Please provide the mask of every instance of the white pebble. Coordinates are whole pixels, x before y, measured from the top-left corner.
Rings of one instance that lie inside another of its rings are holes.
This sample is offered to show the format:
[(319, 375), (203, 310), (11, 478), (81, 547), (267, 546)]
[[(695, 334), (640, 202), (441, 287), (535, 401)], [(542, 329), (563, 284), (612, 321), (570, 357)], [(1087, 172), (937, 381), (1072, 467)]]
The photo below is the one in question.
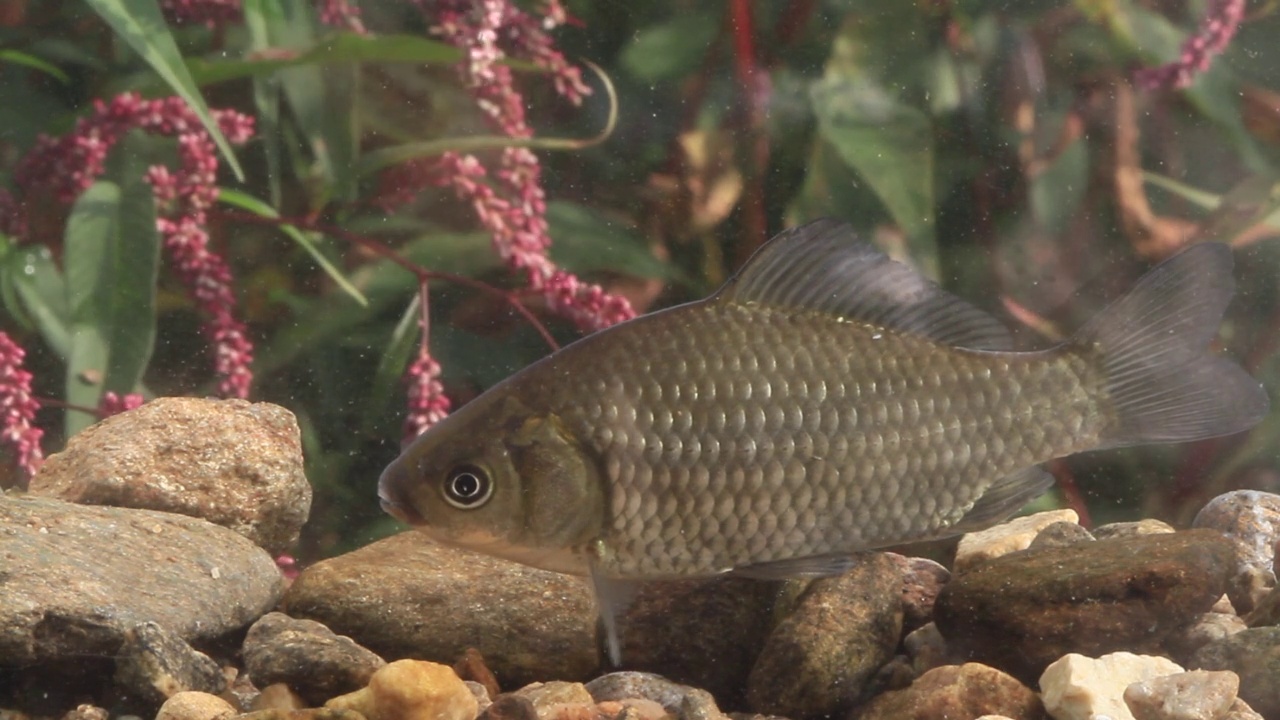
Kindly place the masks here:
[(1075, 511), (1067, 509), (1039, 513), (1014, 519), (1007, 522), (978, 532), (968, 533), (961, 538), (957, 550), (953, 567), (958, 572), (1003, 555), (1026, 549), (1041, 530), (1056, 522), (1078, 523), (1079, 517)]
[(1136, 720), (1124, 700), (1124, 692), (1130, 684), (1162, 676), (1185, 672), (1184, 668), (1163, 657), (1137, 655), (1125, 652), (1117, 652), (1096, 659), (1077, 654), (1067, 654), (1047, 667), (1040, 679), (1041, 695), (1046, 711), (1055, 720), (1099, 720), (1104, 716), (1110, 720)]

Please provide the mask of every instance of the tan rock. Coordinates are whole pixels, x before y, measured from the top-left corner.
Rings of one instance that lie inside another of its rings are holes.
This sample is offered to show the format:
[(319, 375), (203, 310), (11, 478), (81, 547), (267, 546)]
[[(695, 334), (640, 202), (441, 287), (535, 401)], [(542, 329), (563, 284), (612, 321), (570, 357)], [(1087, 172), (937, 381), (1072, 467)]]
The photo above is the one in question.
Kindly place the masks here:
[(985, 530), (964, 535), (959, 542), (953, 567), (955, 572), (959, 573), (999, 556), (1026, 549), (1043, 529), (1057, 522), (1078, 523), (1079, 517), (1073, 510), (1064, 509), (1039, 513), (1017, 518)]
[(906, 689), (883, 693), (854, 713), (850, 720), (923, 720), (937, 718), (967, 718), (996, 714), (1016, 720), (1040, 720), (1044, 714), (1044, 708), (1035, 693), (1014, 678), (994, 668), (975, 663), (960, 665), (943, 666), (925, 673)]
[(231, 704), (217, 696), (197, 691), (178, 692), (164, 702), (154, 720), (226, 720), (239, 714)]
[(1123, 694), (1123, 700), (1137, 720), (1215, 720), (1227, 712), (1236, 700), (1240, 679), (1235, 673), (1228, 671), (1191, 671), (1144, 680), (1128, 685)]
[(71, 438), (63, 451), (50, 457), (31, 481), (30, 494), (84, 504), (158, 510), (201, 518), (234, 530), (275, 555), (287, 550), (296, 540), (310, 509), (311, 488), (303, 472), (300, 432), (293, 414), (270, 403), (173, 397), (157, 399), (133, 410), (105, 419)]
[(1136, 720), (1124, 700), (1125, 689), (1132, 684), (1162, 676), (1185, 672), (1184, 668), (1164, 657), (1137, 655), (1126, 652), (1116, 652), (1096, 659), (1077, 654), (1068, 654), (1048, 666), (1040, 678), (1041, 696), (1046, 710), (1056, 720), (1091, 720), (1098, 716), (1105, 716), (1115, 720)]
[(326, 708), (359, 712), (369, 720), (474, 720), (478, 713), (478, 703), (471, 691), (450, 667), (432, 662), (415, 660), (401, 660), (389, 664), (374, 673), (367, 687), (333, 699), (325, 704)]

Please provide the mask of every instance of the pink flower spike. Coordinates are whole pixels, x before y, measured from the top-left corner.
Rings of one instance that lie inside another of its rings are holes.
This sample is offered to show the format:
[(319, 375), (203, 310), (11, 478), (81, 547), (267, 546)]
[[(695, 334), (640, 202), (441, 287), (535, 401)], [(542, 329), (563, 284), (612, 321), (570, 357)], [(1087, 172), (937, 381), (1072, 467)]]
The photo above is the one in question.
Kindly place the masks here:
[(146, 400), (141, 394), (131, 393), (120, 396), (113, 392), (109, 391), (104, 393), (99, 402), (98, 412), (100, 418), (107, 418), (140, 407)]
[(22, 367), (26, 352), (4, 332), (0, 332), (0, 438), (13, 449), (17, 466), (23, 471), (28, 481), (36, 473), (44, 458), (40, 445), (44, 430), (34, 426), (35, 416), (40, 406), (31, 393), (32, 374)]
[(409, 386), (408, 395), (409, 410), (405, 422), (403, 436), (406, 442), (422, 434), (448, 415), (452, 405), (444, 393), (443, 386), (439, 380), (441, 369), (439, 365), (429, 353), (424, 339), (417, 358), (406, 371), (405, 378)]
[[(136, 128), (155, 135), (175, 137), (178, 147), (177, 167), (152, 166), (144, 176), (151, 186), (157, 203), (157, 227), (170, 263), (205, 320), (204, 332), (213, 344), (214, 363), (221, 395), (243, 398), (250, 392), (253, 346), (242, 323), (236, 319), (231, 270), (223, 258), (208, 247), (207, 212), (217, 198), (218, 155), (213, 142), (193, 112), (180, 97), (147, 100), (134, 93), (125, 93), (107, 101), (95, 100), (93, 113), (79, 121), (72, 133), (59, 138), (41, 137), (34, 147), (19, 163), (13, 175), (25, 198), (44, 191), (69, 204), (101, 175), (109, 150), (130, 130)], [(253, 118), (232, 110), (213, 110), (212, 115), (231, 144), (244, 144), (254, 133)], [(21, 227), (26, 219), (1, 217), (7, 226)], [(19, 207), (11, 201), (6, 207)]]
[(321, 23), (331, 27), (345, 29), (363, 35), (369, 33), (363, 24), (360, 8), (349, 0), (317, 0), (317, 10)]
[(1205, 16), (1196, 32), (1184, 42), (1179, 60), (1154, 68), (1144, 68), (1137, 71), (1135, 79), (1139, 86), (1149, 90), (1162, 87), (1185, 88), (1193, 83), (1196, 76), (1208, 69), (1215, 58), (1227, 48), (1234, 37), (1244, 16), (1245, 0), (1210, 0)]

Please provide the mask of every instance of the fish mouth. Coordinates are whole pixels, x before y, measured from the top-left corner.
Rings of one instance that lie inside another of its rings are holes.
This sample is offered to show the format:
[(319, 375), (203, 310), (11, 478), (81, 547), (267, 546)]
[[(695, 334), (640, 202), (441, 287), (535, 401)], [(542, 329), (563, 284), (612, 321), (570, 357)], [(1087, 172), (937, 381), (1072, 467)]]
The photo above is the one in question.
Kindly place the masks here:
[(407, 495), (405, 488), (409, 478), (403, 464), (398, 460), (389, 465), (383, 472), (378, 482), (378, 493), (381, 509), (389, 515), (406, 524), (416, 526), (424, 524), (425, 520), (420, 513), (415, 510)]

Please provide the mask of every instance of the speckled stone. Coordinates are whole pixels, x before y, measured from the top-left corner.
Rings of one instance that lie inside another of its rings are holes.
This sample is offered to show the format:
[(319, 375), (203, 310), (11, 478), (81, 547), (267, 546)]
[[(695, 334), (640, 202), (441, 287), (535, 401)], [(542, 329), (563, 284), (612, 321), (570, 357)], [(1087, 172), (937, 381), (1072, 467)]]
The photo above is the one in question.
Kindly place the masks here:
[(212, 639), (244, 627), (273, 607), (283, 591), (283, 581), (271, 557), (263, 549), (233, 531), (196, 518), (154, 511), (78, 505), (47, 498), (0, 495), (0, 650), (0, 665), (23, 665), (66, 658), (113, 657), (124, 641), (126, 632), (145, 622), (156, 622), (186, 641)]
[(116, 682), (157, 707), (177, 693), (185, 691), (199, 691), (217, 695), (224, 691), (227, 685), (226, 678), (217, 662), (191, 647), (175, 634), (152, 622), (147, 622), (125, 632), (123, 644), (116, 654)]
[(1094, 541), (1095, 537), (1085, 528), (1074, 522), (1059, 521), (1048, 525), (1040, 531), (1027, 548), (1034, 549), (1042, 547), (1067, 547), (1081, 543)]
[(1201, 615), (1189, 625), (1173, 632), (1163, 642), (1169, 656), (1180, 663), (1185, 665), (1199, 648), (1207, 644), (1230, 636), (1247, 628), (1245, 621), (1233, 614), (1210, 612)]
[(962, 718), (973, 718), (985, 715), (998, 715), (1018, 720), (1039, 720), (1044, 717), (1044, 709), (1036, 693), (1012, 677), (993, 668), (974, 663), (939, 667), (924, 674), (906, 689), (883, 693), (852, 713), (849, 720), (884, 720)]
[(902, 556), (895, 553), (883, 553), (900, 564), (902, 575), (902, 601), (904, 630), (909, 632), (931, 622), (935, 603), (938, 595), (951, 577), (951, 572), (937, 562), (926, 558)]
[(1236, 673), (1240, 680), (1239, 696), (1265, 717), (1280, 717), (1280, 628), (1269, 627), (1247, 629), (1220, 640), (1208, 643), (1194, 653), (1189, 662), (1192, 669), (1217, 670), (1228, 670)]
[(747, 696), (753, 711), (792, 717), (828, 716), (847, 711), (857, 700), (879, 668), (891, 659), (902, 635), (902, 575), (899, 562), (883, 553), (861, 553), (856, 564), (844, 575), (814, 580), (800, 597), (794, 610), (772, 631), (748, 679)]
[(312, 490), (304, 474), (299, 428), (292, 413), (277, 405), (244, 401), (172, 397), (153, 400), (132, 411), (109, 417), (69, 439), (66, 449), (50, 457), (30, 482), (30, 494), (86, 504), (158, 510), (206, 519), (240, 533), (275, 555), (291, 548), (308, 516)]
[(714, 698), (705, 690), (680, 684), (656, 674), (631, 671), (622, 671), (604, 675), (586, 684), (586, 689), (598, 703), (610, 701), (623, 701), (633, 698), (647, 699), (661, 705), (670, 715), (678, 720), (725, 720), (725, 715), (720, 710)]
[(1225, 714), (1236, 701), (1240, 678), (1230, 671), (1193, 671), (1157, 677), (1133, 683), (1124, 690), (1123, 699), (1136, 720), (1215, 720)]
[(223, 699), (211, 694), (195, 691), (176, 693), (162, 705), (154, 720), (228, 720), (238, 715), (235, 709)]
[(1032, 683), (1049, 663), (1071, 652), (1095, 657), (1119, 650), (1155, 651), (1169, 634), (1192, 623), (1216, 603), (1234, 566), (1232, 544), (1213, 531), (1199, 530), (1176, 533), (1116, 538), (1064, 548), (1029, 550), (998, 558), (956, 576), (942, 591), (935, 608), (935, 622), (953, 650), (1004, 670)]
[(1280, 540), (1280, 495), (1252, 490), (1238, 490), (1215, 497), (1200, 510), (1193, 522), (1193, 527), (1219, 530), (1235, 543), (1237, 550), (1238, 568), (1228, 584), (1227, 592), (1238, 612), (1243, 615), (1248, 614), (1277, 583), (1273, 567), (1276, 543)]
[(1167, 534), (1176, 532), (1175, 528), (1167, 523), (1156, 519), (1145, 519), (1137, 521), (1111, 523), (1099, 526), (1092, 530), (1093, 537), (1098, 540), (1120, 537), (1129, 537), (1138, 535)]
[(742, 706), (744, 688), (754, 660), (760, 652), (773, 625), (776, 606), (788, 583), (729, 577), (708, 580), (662, 581), (641, 584), (631, 606), (618, 618), (624, 665), (630, 670), (658, 672), (679, 683), (705, 689), (730, 706)]
[(541, 680), (585, 680), (597, 669), (596, 610), (586, 579), (543, 571), (480, 554), (439, 546), (419, 532), (405, 532), (308, 568), (293, 582), (284, 599), (285, 612), (292, 617), (315, 620), (386, 658), (419, 658), (452, 665), (471, 646), (479, 650), (500, 681), (514, 687)]
[(347, 637), (337, 635), (320, 623), (309, 620), (298, 620), (278, 612), (267, 614), (251, 627), (241, 648), (247, 672), (257, 682), (264, 685), (284, 682), (314, 707), (336, 696), (357, 690), (367, 685), (372, 674), (387, 664), (382, 658)]

